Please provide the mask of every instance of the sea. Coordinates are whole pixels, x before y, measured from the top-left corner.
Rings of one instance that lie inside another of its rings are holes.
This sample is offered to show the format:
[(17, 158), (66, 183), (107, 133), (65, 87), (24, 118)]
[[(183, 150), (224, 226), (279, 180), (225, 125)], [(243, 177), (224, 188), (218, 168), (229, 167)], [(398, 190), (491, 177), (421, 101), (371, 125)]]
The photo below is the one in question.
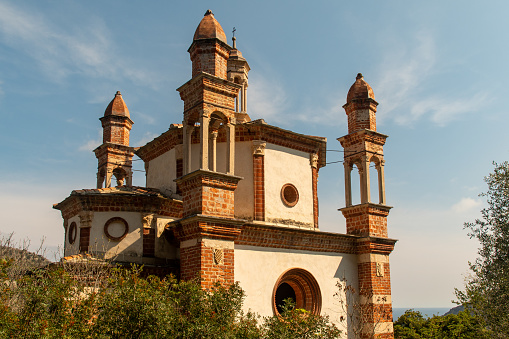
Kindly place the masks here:
[(419, 311), (426, 318), (433, 317), (431, 316), (438, 315), (442, 315), (449, 311), (452, 307), (450, 308), (393, 308), (393, 318), (395, 322), (400, 316), (404, 314), (405, 311), (409, 309), (413, 309), (415, 311)]

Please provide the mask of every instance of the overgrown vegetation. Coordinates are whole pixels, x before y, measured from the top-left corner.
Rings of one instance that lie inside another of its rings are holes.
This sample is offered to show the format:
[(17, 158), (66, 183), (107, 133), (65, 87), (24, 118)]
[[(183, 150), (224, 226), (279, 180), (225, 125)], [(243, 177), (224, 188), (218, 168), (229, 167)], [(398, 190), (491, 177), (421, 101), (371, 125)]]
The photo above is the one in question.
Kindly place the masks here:
[(420, 312), (412, 310), (407, 310), (394, 324), (395, 339), (426, 339), (430, 338), (451, 339), (486, 339), (491, 338), (477, 318), (470, 312), (465, 310), (457, 314), (451, 314), (444, 316), (434, 316), (428, 319), (423, 316)]
[(59, 264), (48, 267), (33, 267), (29, 270), (19, 268), (26, 265), (22, 257), (8, 257), (5, 253), (0, 262), (0, 338), (199, 338), (247, 338), (323, 338), (339, 338), (340, 332), (326, 317), (313, 315), (302, 309), (296, 309), (290, 301), (284, 307), (281, 316), (262, 318), (254, 314), (242, 312), (244, 293), (237, 284), (227, 287), (218, 285), (209, 291), (202, 290), (196, 282), (178, 282), (173, 277), (160, 278), (153, 276), (146, 278), (140, 276), (142, 268), (134, 266), (130, 269), (120, 269), (99, 261), (95, 262)]
[(469, 263), (472, 275), (466, 284), (464, 291), (457, 290), (456, 294), (459, 300), (481, 323), (484, 328), (491, 333), (492, 338), (509, 338), (509, 332), (509, 204), (509, 163), (505, 162), (501, 164), (495, 164), (495, 170), (484, 179), (488, 186), (488, 191), (480, 195), (487, 198), (488, 207), (481, 210), (482, 218), (465, 224), (465, 228), (469, 230), (469, 236), (479, 241), (480, 247), (478, 252), (479, 256), (473, 263)]

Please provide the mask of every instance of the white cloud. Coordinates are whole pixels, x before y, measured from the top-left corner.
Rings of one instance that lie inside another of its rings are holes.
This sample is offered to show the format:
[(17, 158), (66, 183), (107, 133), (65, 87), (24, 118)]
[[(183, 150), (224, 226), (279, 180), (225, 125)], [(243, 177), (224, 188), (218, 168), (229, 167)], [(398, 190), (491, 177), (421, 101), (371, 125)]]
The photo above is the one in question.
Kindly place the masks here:
[(76, 25), (76, 27), (57, 27), (55, 23), (46, 18), (39, 13), (33, 13), (3, 2), (0, 6), (0, 34), (4, 43), (22, 51), (31, 57), (48, 77), (56, 81), (61, 81), (73, 74), (78, 73), (97, 78), (115, 78), (128, 79), (135, 82), (155, 87), (158, 81), (157, 73), (133, 67), (127, 59), (115, 51), (115, 43), (109, 37), (109, 31), (102, 21), (92, 18), (85, 24)]
[(31, 241), (30, 249), (35, 250), (39, 245), (43, 238), (46, 246), (57, 246), (62, 244), (64, 235), (63, 222), (59, 211), (52, 209), (52, 205), (62, 200), (69, 195), (70, 192), (65, 192), (65, 188), (48, 185), (43, 185), (33, 182), (5, 182), (0, 182), (3, 189), (0, 192), (1, 237), (7, 234), (13, 233), (17, 241), (28, 239)]
[(401, 125), (410, 125), (421, 119), (427, 119), (439, 126), (443, 127), (463, 114), (475, 111), (481, 108), (489, 99), (488, 95), (483, 91), (472, 93), (465, 93), (454, 96), (438, 93), (431, 95), (423, 94), (421, 88), (425, 88), (426, 82), (441, 74), (437, 66), (438, 55), (434, 39), (429, 32), (419, 32), (415, 37), (415, 44), (408, 43), (406, 49), (403, 45), (391, 46), (379, 66), (381, 73), (373, 82), (376, 96), (383, 104), (378, 114), (381, 119), (389, 118)]
[(482, 205), (482, 201), (479, 199), (466, 198), (462, 198), (459, 202), (453, 205), (451, 209), (453, 212), (460, 213), (470, 212), (474, 211), (478, 211)]
[(158, 134), (150, 132), (146, 132), (140, 140), (135, 142), (136, 143), (132, 143), (133, 145), (142, 146), (153, 140), (155, 138), (161, 134)]
[(268, 79), (254, 73), (250, 80), (247, 97), (247, 110), (252, 120), (261, 118), (265, 119), (270, 124), (288, 124), (288, 116), (284, 113), (284, 109), (287, 104), (288, 98), (283, 86), (278, 83), (275, 79)]
[(83, 144), (77, 148), (81, 151), (85, 151), (88, 152), (92, 151), (100, 145), (102, 144), (103, 132), (102, 127), (101, 129), (97, 129), (98, 133), (96, 138), (88, 140), (87, 142)]

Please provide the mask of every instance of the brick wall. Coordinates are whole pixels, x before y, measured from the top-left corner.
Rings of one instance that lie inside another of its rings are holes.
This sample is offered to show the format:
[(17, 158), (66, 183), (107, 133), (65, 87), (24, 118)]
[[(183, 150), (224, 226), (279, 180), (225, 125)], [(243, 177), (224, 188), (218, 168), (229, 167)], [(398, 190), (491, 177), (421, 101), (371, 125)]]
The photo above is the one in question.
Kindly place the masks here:
[(389, 213), (390, 207), (371, 204), (363, 204), (341, 209), (341, 210), (346, 220), (347, 234), (351, 234), (365, 236), (388, 237), (387, 226), (387, 217)]
[(216, 262), (214, 258), (214, 248), (208, 247), (202, 242), (197, 242), (195, 245), (180, 249), (181, 265), (181, 279), (187, 280), (200, 279), (201, 286), (206, 289), (211, 289), (216, 282), (226, 285), (234, 284), (234, 250), (226, 248), (222, 249), (215, 249), (222, 251), (222, 262)]
[(182, 193), (183, 205), (183, 217), (195, 214), (200, 214), (233, 218), (234, 216), (234, 192), (240, 179), (241, 178), (219, 173), (207, 171), (195, 171), (181, 178), (177, 182)]
[(218, 77), (225, 79), (227, 78), (227, 60), (229, 56), (229, 46), (216, 39), (204, 39), (193, 42), (192, 46), (189, 49), (190, 56), (192, 63), (192, 77), (194, 77), (201, 72), (205, 72)]

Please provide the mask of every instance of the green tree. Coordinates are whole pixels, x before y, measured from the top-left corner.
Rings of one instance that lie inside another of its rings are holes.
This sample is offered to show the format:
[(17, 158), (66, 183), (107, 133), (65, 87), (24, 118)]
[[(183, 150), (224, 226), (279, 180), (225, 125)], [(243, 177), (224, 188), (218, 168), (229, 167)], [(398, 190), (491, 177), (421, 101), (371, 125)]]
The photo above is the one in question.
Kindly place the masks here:
[(340, 331), (325, 317), (310, 314), (306, 311), (288, 305), (282, 315), (261, 319), (256, 314), (242, 312), (244, 293), (237, 283), (225, 288), (218, 284), (210, 290), (203, 290), (197, 282), (179, 282), (173, 277), (160, 278), (152, 276), (145, 278), (141, 277), (142, 268), (134, 265), (130, 268), (113, 268), (105, 262), (97, 261), (93, 263), (86, 261), (72, 264), (27, 270), (20, 270), (15, 259), (0, 259), (0, 338), (167, 338), (196, 339), (315, 338), (333, 339), (339, 337)]
[(478, 320), (471, 312), (465, 310), (456, 315), (452, 314), (441, 316), (436, 315), (428, 319), (422, 316), (420, 312), (412, 310), (408, 310), (394, 323), (395, 339), (427, 339), (431, 338), (450, 339), (488, 339), (490, 337)]
[(488, 206), (481, 210), (482, 218), (465, 224), (465, 228), (469, 230), (469, 236), (478, 240), (480, 244), (478, 252), (479, 256), (474, 262), (469, 263), (472, 274), (463, 291), (456, 290), (456, 294), (460, 302), (473, 312), (484, 325), (484, 327), (491, 331), (494, 338), (509, 338), (509, 332), (509, 193), (509, 163), (495, 164), (495, 170), (484, 179), (488, 186), (488, 191), (480, 195), (486, 197)]

